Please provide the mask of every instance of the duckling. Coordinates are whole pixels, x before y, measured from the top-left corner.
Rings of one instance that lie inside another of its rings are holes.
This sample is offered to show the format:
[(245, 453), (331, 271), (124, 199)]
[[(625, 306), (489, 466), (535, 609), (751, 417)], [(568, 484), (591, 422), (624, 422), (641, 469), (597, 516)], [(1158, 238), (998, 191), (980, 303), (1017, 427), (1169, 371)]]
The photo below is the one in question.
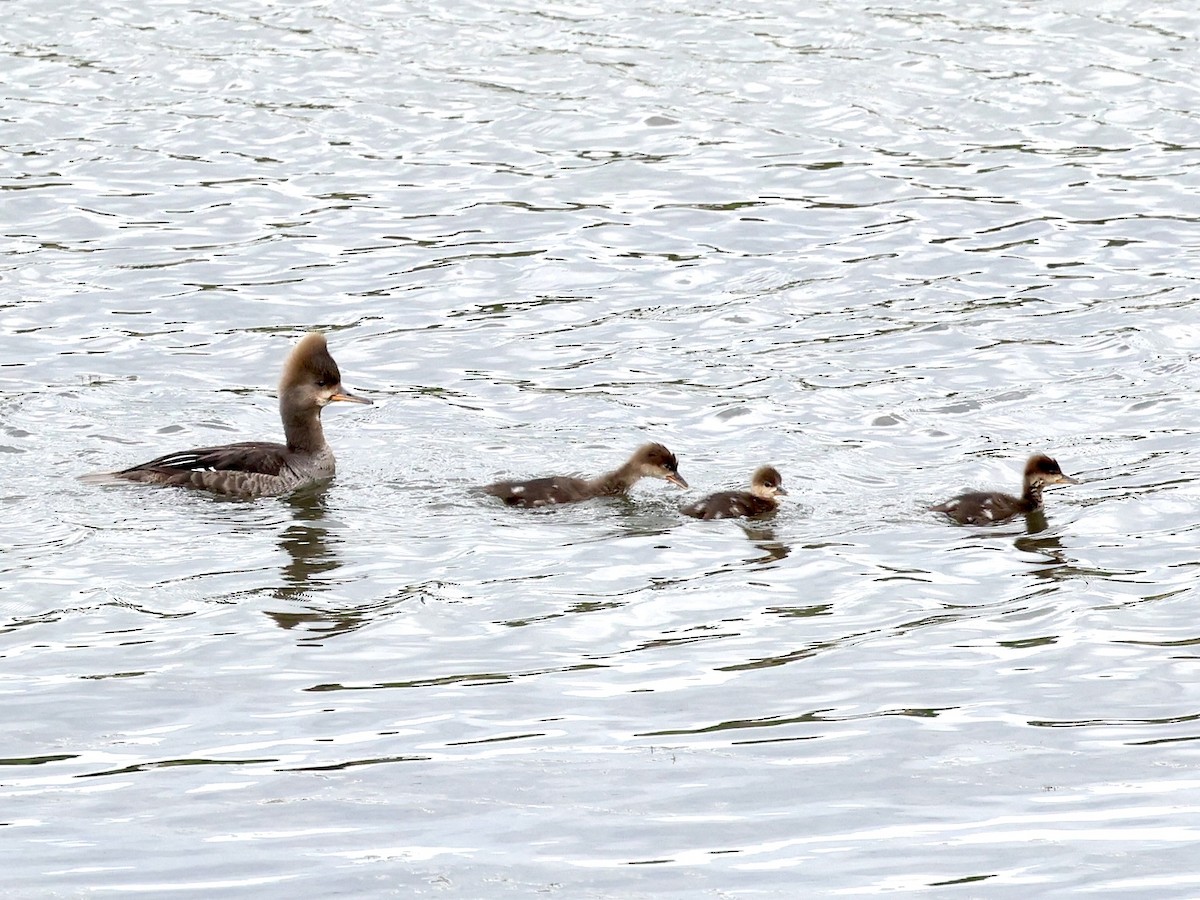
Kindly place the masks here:
[(296, 345), (285, 362), (279, 388), (279, 403), (286, 443), (251, 441), (174, 452), (117, 472), (85, 476), (83, 480), (95, 483), (110, 483), (114, 480), (197, 489), (221, 495), (246, 499), (284, 494), (302, 486), (332, 477), (335, 472), (335, 456), (326, 442), (320, 419), (321, 410), (332, 401), (372, 404), (372, 400), (350, 394), (342, 388), (340, 372), (321, 333), (309, 333)]
[(659, 478), (685, 489), (688, 484), (679, 473), (676, 456), (661, 443), (648, 443), (638, 448), (623, 466), (613, 471), (592, 479), (564, 476), (552, 476), (523, 481), (502, 481), (485, 486), (484, 491), (503, 500), (507, 505), (517, 507), (538, 507), (563, 503), (577, 502), (594, 498), (625, 495), (632, 486), (643, 477)]
[(754, 471), (749, 492), (737, 491), (717, 492), (683, 508), (682, 513), (701, 519), (713, 519), (760, 516), (775, 511), (779, 504), (777, 497), (787, 495), (787, 491), (783, 488), (781, 474), (773, 466), (763, 466)]
[(1004, 522), (1018, 515), (1031, 513), (1043, 509), (1042, 492), (1045, 486), (1056, 484), (1079, 484), (1078, 480), (1064, 474), (1059, 465), (1053, 458), (1043, 454), (1035, 454), (1029, 458), (1025, 467), (1022, 496), (1018, 497), (998, 492), (973, 492), (965, 493), (943, 503), (928, 507), (933, 511), (943, 513), (959, 524), (985, 525)]

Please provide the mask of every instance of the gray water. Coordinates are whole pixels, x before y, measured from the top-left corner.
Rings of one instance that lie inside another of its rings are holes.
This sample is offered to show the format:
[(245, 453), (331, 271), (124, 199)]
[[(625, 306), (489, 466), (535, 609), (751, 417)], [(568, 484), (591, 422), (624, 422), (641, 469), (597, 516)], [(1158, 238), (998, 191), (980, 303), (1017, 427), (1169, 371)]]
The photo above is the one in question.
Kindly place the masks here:
[[(559, 3), (11, 3), (0, 36), (1, 259), (0, 276), (0, 853), (6, 896), (788, 897), (822, 895), (1195, 897), (1200, 891), (1198, 601), (1200, 506), (1196, 360), (1200, 352), (1200, 16), (1140, 0), (758, 4)], [(273, 388), (288, 349), (307, 329), (325, 330), (348, 387), (377, 405), (325, 411), (340, 471), (329, 487), (258, 503), (74, 479), (192, 446), (280, 435)], [(495, 478), (606, 470), (647, 439), (671, 446), (692, 489), (642, 482), (629, 499), (540, 511), (509, 510), (472, 489)], [(1041, 450), (1084, 483), (1048, 491), (1046, 515), (987, 529), (950, 526), (924, 508), (967, 487), (1017, 489), (1024, 458)], [(775, 518), (753, 524), (686, 520), (678, 506), (709, 491), (741, 486), (766, 461), (780, 468), (792, 495)]]

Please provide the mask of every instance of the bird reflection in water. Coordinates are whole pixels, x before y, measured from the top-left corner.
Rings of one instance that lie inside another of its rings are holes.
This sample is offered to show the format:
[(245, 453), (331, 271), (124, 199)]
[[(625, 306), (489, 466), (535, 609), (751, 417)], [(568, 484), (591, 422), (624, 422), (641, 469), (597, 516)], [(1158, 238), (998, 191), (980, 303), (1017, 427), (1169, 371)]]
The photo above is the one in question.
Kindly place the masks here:
[[(281, 573), (283, 584), (274, 593), (279, 600), (301, 601), (328, 590), (332, 579), (328, 577), (342, 565), (334, 546), (341, 541), (330, 536), (329, 529), (322, 524), (327, 512), (325, 501), (326, 486), (295, 492), (282, 500), (293, 510), (294, 521), (284, 529), (279, 539), (280, 546), (289, 558)], [(311, 608), (300, 611), (267, 611), (267, 615), (285, 630), (301, 629), (306, 633), (319, 632), (329, 637), (358, 629), (364, 622), (362, 615), (349, 610), (319, 611)]]
[(1048, 523), (1044, 511), (1039, 509), (1026, 514), (1025, 516), (1026, 528), (1026, 534), (1033, 535), (1045, 531), (1048, 527)]
[(1065, 580), (1087, 574), (1073, 565), (1066, 553), (1059, 536), (1053, 533), (1047, 533), (1048, 525), (1044, 512), (1037, 510), (1026, 515), (1026, 533), (1016, 538), (1014, 542), (1015, 549), (1043, 558), (1033, 563), (1036, 567), (1031, 573), (1037, 578), (1056, 581)]
[(277, 594), (283, 599), (298, 599), (311, 592), (327, 590), (329, 579), (320, 577), (338, 569), (342, 565), (332, 545), (341, 542), (337, 539), (331, 539), (329, 531), (322, 523), (327, 513), (325, 485), (315, 489), (296, 492), (284, 499), (293, 511), (294, 521), (280, 535), (280, 546), (288, 555), (289, 561), (282, 571), (284, 585)]
[(293, 510), (294, 520), (280, 535), (279, 544), (288, 556), (288, 562), (282, 569), (282, 586), (272, 592), (277, 599), (306, 604), (301, 610), (267, 611), (267, 615), (283, 629), (297, 632), (309, 639), (334, 637), (352, 632), (378, 619), (381, 614), (410, 599), (429, 597), (433, 592), (429, 584), (412, 585), (368, 603), (353, 605), (326, 604), (321, 608), (310, 602), (346, 583), (334, 575), (344, 564), (337, 548), (344, 540), (326, 526), (326, 485), (296, 492), (282, 499)]
[[(332, 576), (343, 565), (336, 548), (342, 541), (323, 524), (327, 513), (325, 485), (293, 493), (282, 500), (293, 510), (294, 521), (284, 529), (279, 539), (280, 546), (288, 556), (288, 561), (281, 571), (283, 585), (272, 593), (279, 599), (290, 601), (305, 601), (331, 589), (337, 582)], [(266, 611), (267, 615), (284, 630), (297, 630), (308, 636), (332, 637), (354, 631), (368, 622), (372, 611), (351, 607), (319, 609), (310, 606), (300, 611)]]
[(776, 540), (774, 529), (763, 525), (743, 524), (742, 528), (748, 539), (765, 555), (748, 558), (745, 562), (759, 564), (767, 564), (785, 559), (791, 552), (791, 547)]

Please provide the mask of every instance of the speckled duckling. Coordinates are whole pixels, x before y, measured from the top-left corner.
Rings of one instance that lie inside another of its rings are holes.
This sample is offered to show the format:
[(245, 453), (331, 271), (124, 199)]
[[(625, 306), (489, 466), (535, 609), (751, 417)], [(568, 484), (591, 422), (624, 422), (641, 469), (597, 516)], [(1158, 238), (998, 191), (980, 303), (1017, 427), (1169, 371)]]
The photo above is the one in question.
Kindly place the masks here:
[(786, 495), (787, 491), (783, 488), (781, 474), (770, 465), (757, 468), (752, 477), (750, 491), (731, 491), (715, 493), (681, 509), (684, 514), (702, 519), (713, 519), (762, 516), (776, 510), (779, 504), (778, 497)]
[(592, 479), (567, 476), (552, 476), (523, 481), (502, 481), (485, 486), (484, 491), (503, 500), (507, 505), (517, 507), (537, 507), (582, 501), (598, 497), (624, 496), (636, 482), (645, 477), (659, 478), (685, 489), (688, 484), (679, 473), (677, 460), (674, 454), (660, 443), (649, 443), (638, 448), (623, 466), (613, 471)]
[(1018, 515), (1031, 513), (1043, 509), (1042, 493), (1045, 486), (1057, 484), (1078, 484), (1078, 480), (1064, 474), (1059, 465), (1053, 458), (1043, 454), (1035, 454), (1029, 458), (1025, 467), (1022, 493), (1019, 497), (997, 492), (968, 492), (942, 503), (929, 507), (933, 511), (943, 513), (958, 524), (989, 525), (1007, 521)]

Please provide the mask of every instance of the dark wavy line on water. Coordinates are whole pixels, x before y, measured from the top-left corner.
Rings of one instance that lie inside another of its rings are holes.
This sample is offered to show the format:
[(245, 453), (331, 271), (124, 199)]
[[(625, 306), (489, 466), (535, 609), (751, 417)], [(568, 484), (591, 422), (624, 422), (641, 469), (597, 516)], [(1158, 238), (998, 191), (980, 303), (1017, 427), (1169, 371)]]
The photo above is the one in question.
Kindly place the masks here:
[(239, 760), (193, 759), (173, 759), (134, 764), (120, 768), (80, 774), (74, 777), (81, 778), (89, 778), (138, 773), (167, 768), (205, 766), (233, 766), (266, 764), (279, 761), (274, 758), (254, 758)]
[(1135, 718), (1104, 718), (1069, 720), (1029, 720), (1027, 724), (1035, 727), (1058, 728), (1120, 727), (1156, 726), (1180, 724), (1200, 721), (1200, 713), (1160, 718), (1139, 719)]
[(470, 673), (414, 680), (355, 685), (336, 683), (319, 684), (302, 689), (307, 692), (360, 691), (401, 688), (417, 688), (439, 686), (461, 685), (473, 687), (507, 683), (520, 679), (559, 673), (576, 672), (607, 668), (598, 664), (579, 664), (571, 666), (558, 667), (519, 673)]
[(840, 716), (821, 715), (829, 709), (818, 710), (793, 717), (767, 717), (760, 719), (732, 720), (712, 725), (686, 729), (675, 729), (650, 732), (636, 733), (636, 737), (656, 737), (709, 734), (733, 730), (770, 727), (783, 725), (836, 723), (891, 717), (935, 718), (945, 712), (953, 711), (956, 707), (922, 709), (918, 708), (891, 709), (868, 713)]
[(78, 758), (80, 754), (57, 754), (53, 755), (19, 758), (14, 758), (0, 759), (0, 766), (32, 766), (64, 761)]
[(410, 755), (400, 755), (357, 760), (352, 760), (330, 764), (278, 769), (279, 772), (304, 772), (343, 771), (353, 768), (398, 762), (427, 762), (433, 760), (432, 756)]

